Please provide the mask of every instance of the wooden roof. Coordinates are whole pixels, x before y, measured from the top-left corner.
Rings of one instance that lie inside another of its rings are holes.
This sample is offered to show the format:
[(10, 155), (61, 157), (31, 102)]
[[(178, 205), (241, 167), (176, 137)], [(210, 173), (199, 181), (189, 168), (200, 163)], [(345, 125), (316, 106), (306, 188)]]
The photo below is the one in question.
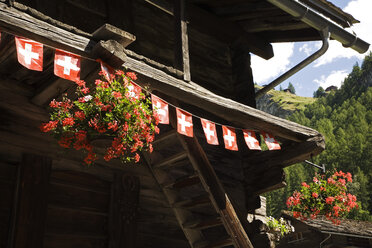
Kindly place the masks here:
[[(318, 32), (311, 27), (287, 13), (266, 1), (258, 0), (192, 0), (188, 2), (203, 9), (212, 14), (224, 20), (234, 22), (248, 33), (257, 35), (265, 39), (269, 42), (280, 42), (299, 41), (320, 40)], [(349, 27), (358, 21), (352, 16), (326, 0), (299, 0), (304, 4), (320, 13), (343, 27)], [(149, 0), (149, 2), (162, 2), (158, 0)]]
[[(372, 222), (346, 219), (341, 220), (341, 223), (338, 225), (333, 224), (332, 221), (328, 220), (324, 217), (319, 217), (313, 220), (310, 219), (302, 221), (296, 219), (296, 221), (299, 221), (307, 225), (311, 228), (319, 231), (325, 233), (331, 233), (343, 235), (350, 236), (356, 235), (368, 238), (372, 238)], [(284, 215), (287, 218), (294, 219), (290, 213), (288, 212), (284, 213)]]

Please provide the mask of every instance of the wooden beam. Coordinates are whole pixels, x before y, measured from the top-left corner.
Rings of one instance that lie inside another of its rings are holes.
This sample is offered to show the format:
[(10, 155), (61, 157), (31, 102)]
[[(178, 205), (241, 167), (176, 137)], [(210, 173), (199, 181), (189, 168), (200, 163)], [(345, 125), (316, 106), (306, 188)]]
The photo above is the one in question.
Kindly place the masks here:
[(274, 151), (266, 151), (257, 153), (252, 157), (248, 157), (248, 156), (244, 159), (245, 163), (244, 167), (257, 169), (259, 165), (258, 170), (267, 170), (274, 167), (284, 167), (300, 162), (302, 162), (307, 159), (318, 154), (325, 149), (325, 142), (323, 136), (317, 136), (312, 138), (305, 142), (299, 143), (292, 143), (292, 145), (286, 147), (282, 147), (282, 150)]
[[(245, 43), (251, 52), (265, 59), (269, 59), (274, 56), (272, 46), (266, 40), (256, 35), (247, 33), (244, 30), (234, 23), (227, 20), (224, 20), (211, 13), (200, 8), (190, 3), (187, 3), (187, 20), (192, 28), (194, 28), (201, 32), (216, 38), (225, 43), (229, 44), (234, 41), (238, 39), (243, 39)], [(173, 15), (174, 12), (173, 5), (167, 1), (161, 0), (147, 0), (145, 1), (163, 10), (167, 13)]]
[(0, 26), (1, 30), (20, 36), (26, 37), (52, 47), (56, 47), (80, 55), (91, 57), (90, 53), (96, 42), (90, 39), (55, 26), (44, 21), (38, 19), (24, 12), (20, 11), (12, 7), (8, 7), (5, 3), (0, 3)]
[(46, 218), (49, 180), (52, 161), (48, 158), (40, 156), (28, 154), (24, 154), (22, 158), (21, 167), (20, 183), (19, 206), (14, 244), (14, 248), (39, 247), (43, 247), (44, 230)]
[[(165, 72), (150, 65), (138, 56), (131, 52), (131, 57), (126, 56), (127, 52), (118, 42), (112, 41), (101, 42), (99, 43), (101, 51), (105, 50), (114, 58), (130, 69), (142, 75), (145, 80), (143, 82), (149, 82), (152, 89), (158, 91), (187, 103), (195, 106), (212, 113), (239, 127), (267, 131), (274, 134), (279, 137), (291, 140), (302, 142), (317, 136), (322, 137), (317, 131), (283, 119), (269, 115), (263, 112), (217, 95), (207, 90), (192, 82), (188, 83), (171, 76)], [(93, 40), (59, 28), (37, 19), (16, 9), (7, 7), (6, 4), (0, 3), (0, 28), (6, 31), (10, 31), (18, 35), (27, 37), (51, 46), (56, 47), (88, 57), (97, 57), (92, 55), (92, 49), (97, 43)]]
[(116, 41), (108, 41), (104, 42), (100, 41), (99, 45), (102, 49), (106, 49), (114, 56), (123, 61), (123, 66), (142, 74), (142, 79), (137, 82), (145, 87), (144, 81), (152, 90), (156, 90), (186, 103), (192, 105), (216, 115), (236, 126), (242, 128), (266, 131), (282, 138), (300, 142), (316, 137), (323, 137), (318, 132), (312, 129), (284, 119), (276, 117), (226, 98), (219, 96), (202, 87), (195, 83), (191, 82), (187, 83), (182, 80), (177, 79), (160, 70), (156, 69), (145, 63), (136, 59), (135, 57), (123, 56), (126, 52)]
[(254, 22), (248, 21), (250, 22), (242, 22), (242, 25), (244, 29), (248, 32), (252, 32), (253, 33), (257, 32), (270, 31), (280, 31), (297, 30), (309, 28), (309, 27), (310, 26), (303, 22), (295, 22), (291, 21), (287, 22), (271, 23), (261, 23), (259, 24)]
[(183, 75), (184, 75), (183, 79), (186, 81), (191, 81), (190, 66), (189, 54), (188, 37), (187, 24), (185, 16), (186, 12), (185, 0), (174, 0), (174, 11), (175, 39), (175, 68), (183, 71)]
[(118, 248), (123, 247), (133, 248), (136, 247), (136, 242), (137, 224), (139, 200), (140, 185), (139, 178), (135, 176), (124, 174), (121, 172), (117, 172), (114, 176), (111, 192), (111, 198), (109, 218), (109, 246)]
[(211, 199), (216, 209), (219, 214), (224, 225), (233, 242), (235, 247), (240, 248), (248, 248), (253, 247), (242, 225), (234, 207), (225, 191), (216, 174), (205, 153), (195, 137), (192, 138), (184, 136), (178, 134), (180, 140), (183, 145), (188, 151), (190, 160), (195, 170), (196, 170), (205, 189), (208, 189), (208, 193), (211, 195)]
[(123, 47), (127, 47), (130, 44), (136, 40), (136, 38), (134, 35), (124, 31), (116, 27), (109, 24), (105, 24), (92, 33), (93, 38), (97, 40), (115, 40), (120, 43)]

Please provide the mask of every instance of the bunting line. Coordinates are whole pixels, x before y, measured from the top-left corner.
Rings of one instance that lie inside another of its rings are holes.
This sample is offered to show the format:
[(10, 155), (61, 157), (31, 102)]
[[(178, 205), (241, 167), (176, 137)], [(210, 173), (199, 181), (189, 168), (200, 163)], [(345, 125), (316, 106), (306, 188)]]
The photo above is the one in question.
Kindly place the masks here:
[[(154, 112), (158, 116), (160, 124), (169, 124), (169, 106), (175, 107), (177, 116), (177, 131), (181, 134), (190, 137), (194, 137), (193, 128), (193, 117), (200, 119), (207, 143), (211, 145), (219, 145), (216, 128), (216, 124), (222, 127), (224, 144), (226, 149), (234, 151), (238, 151), (238, 147), (236, 134), (236, 130), (242, 130), (247, 147), (252, 150), (262, 150), (258, 140), (254, 131), (225, 125), (207, 120), (199, 116), (190, 113), (166, 101), (131, 81), (128, 84), (128, 96), (138, 98), (141, 92), (144, 91), (151, 94), (152, 107)], [(80, 80), (81, 62), (82, 58), (100, 63), (102, 75), (109, 81), (114, 77), (115, 70), (105, 63), (100, 59), (95, 60), (87, 57), (78, 55), (61, 50), (57, 48), (46, 45), (44, 46), (55, 49), (54, 68), (54, 74), (59, 77), (75, 82)], [(19, 63), (29, 69), (39, 71), (43, 71), (43, 44), (12, 34), (15, 38), (17, 57)], [(260, 131), (269, 150), (280, 150), (281, 147), (278, 141), (269, 133)], [(1, 31), (0, 29), (0, 43), (1, 41)]]

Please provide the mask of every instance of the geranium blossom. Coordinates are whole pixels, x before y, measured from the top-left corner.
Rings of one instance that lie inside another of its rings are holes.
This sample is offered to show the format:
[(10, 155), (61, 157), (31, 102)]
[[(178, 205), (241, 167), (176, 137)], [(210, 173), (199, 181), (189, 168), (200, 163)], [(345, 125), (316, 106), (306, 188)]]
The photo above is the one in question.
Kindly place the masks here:
[[(136, 73), (128, 72), (118, 71), (108, 80), (95, 80), (95, 89), (90, 89), (85, 81), (81, 80), (76, 82), (77, 88), (76, 90), (77, 100), (73, 102), (64, 93), (62, 101), (52, 100), (50, 104), (51, 110), (51, 121), (44, 123), (40, 126), (41, 131), (46, 132), (53, 132), (57, 138), (59, 145), (65, 148), (73, 148), (77, 150), (83, 150), (88, 153), (84, 160), (86, 164), (92, 164), (98, 157), (92, 144), (92, 141), (99, 137), (103, 136), (112, 137), (112, 144), (107, 149), (103, 157), (107, 161), (115, 158), (119, 158), (124, 162), (139, 162), (140, 158), (139, 152), (144, 149), (153, 150), (151, 143), (154, 139), (155, 134), (160, 130), (157, 127), (158, 120), (154, 117), (150, 107), (151, 102), (141, 90), (139, 86), (129, 89), (129, 86), (134, 84), (133, 80), (137, 79)], [(88, 92), (93, 92), (89, 96)]]
[(354, 208), (358, 207), (355, 196), (347, 192), (347, 182), (352, 182), (352, 177), (350, 173), (345, 173), (341, 171), (335, 173), (326, 179), (324, 179), (324, 176), (320, 177), (318, 176), (313, 178), (313, 182), (309, 184), (303, 181), (301, 191), (295, 191), (287, 200), (287, 207), (291, 209), (295, 218), (307, 219), (308, 218), (315, 219), (319, 215), (323, 215), (334, 223), (339, 225), (340, 221), (339, 218), (344, 216)]

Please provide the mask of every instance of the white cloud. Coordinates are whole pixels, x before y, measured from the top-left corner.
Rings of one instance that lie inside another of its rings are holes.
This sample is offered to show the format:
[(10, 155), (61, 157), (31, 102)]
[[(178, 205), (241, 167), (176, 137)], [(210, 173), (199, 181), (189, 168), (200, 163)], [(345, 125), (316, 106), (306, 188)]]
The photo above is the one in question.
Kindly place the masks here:
[(284, 72), (288, 70), (290, 65), (290, 59), (293, 53), (294, 47), (294, 43), (274, 43), (273, 46), (274, 53), (274, 57), (269, 60), (266, 60), (252, 54), (252, 58), (251, 62), (253, 74), (254, 81), (260, 84), (265, 83)]
[[(372, 43), (372, 34), (371, 30), (372, 24), (371, 12), (372, 6), (372, 0), (354, 0), (349, 2), (347, 6), (343, 10), (348, 13), (354, 16), (360, 23), (353, 26), (349, 31), (350, 32), (354, 31), (358, 36), (360, 38), (369, 43)], [(317, 60), (314, 66), (316, 67), (330, 63), (335, 60), (341, 58), (354, 58), (363, 59), (365, 55), (359, 53), (355, 51), (350, 48), (344, 48), (340, 42), (332, 40), (330, 44), (329, 50), (321, 57)], [(371, 51), (371, 46), (369, 50)]]
[(314, 82), (325, 89), (330, 86), (336, 86), (339, 88), (347, 75), (349, 74), (347, 70), (340, 70), (338, 71), (332, 71), (328, 76), (324, 75), (321, 76), (320, 79), (315, 79)]
[(311, 46), (307, 43), (306, 43), (300, 47), (299, 50), (301, 52), (303, 52), (308, 56), (312, 53), (314, 49), (312, 48), (314, 47), (309, 47)]

